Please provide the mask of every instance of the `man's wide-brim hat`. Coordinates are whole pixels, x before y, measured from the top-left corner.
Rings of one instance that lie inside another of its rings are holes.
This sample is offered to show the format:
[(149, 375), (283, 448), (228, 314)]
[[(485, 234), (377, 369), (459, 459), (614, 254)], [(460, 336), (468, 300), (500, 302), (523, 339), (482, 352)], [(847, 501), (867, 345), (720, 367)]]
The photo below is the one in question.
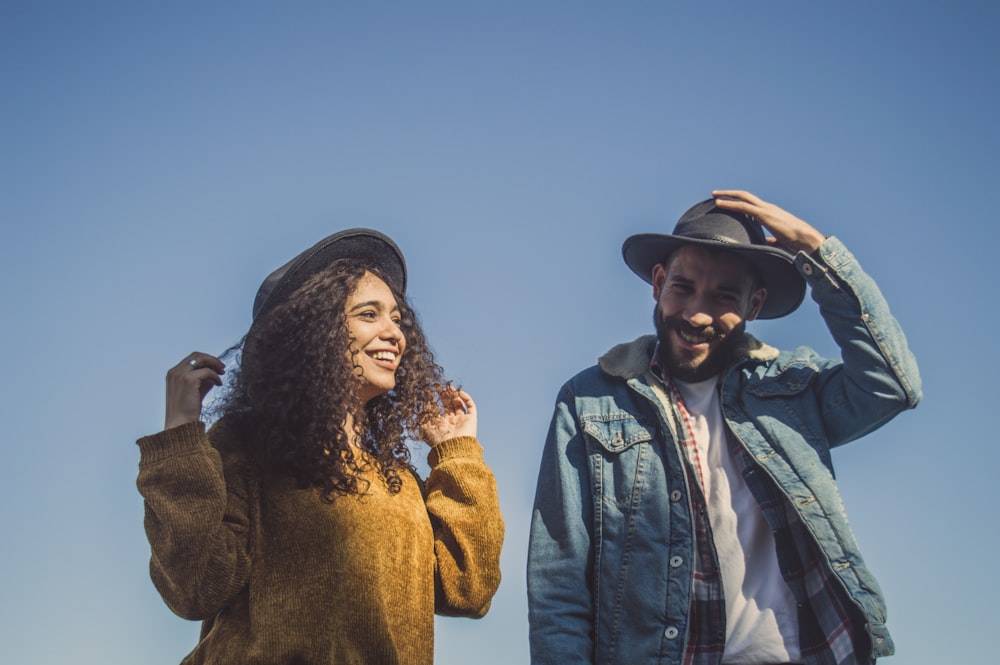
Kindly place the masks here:
[(405, 262), (402, 252), (390, 238), (380, 232), (364, 228), (353, 228), (336, 233), (325, 238), (274, 271), (264, 280), (257, 293), (253, 308), (253, 319), (257, 320), (260, 316), (290, 296), (310, 277), (340, 259), (356, 259), (373, 268), (400, 294), (405, 294), (407, 276)]
[(784, 249), (768, 244), (762, 226), (753, 217), (734, 211), (717, 208), (713, 198), (694, 205), (680, 218), (671, 234), (639, 234), (627, 238), (622, 247), (623, 258), (630, 269), (646, 282), (651, 283), (653, 266), (665, 261), (671, 253), (681, 246), (692, 244), (734, 253), (744, 258), (756, 269), (767, 294), (758, 318), (765, 319), (779, 318), (793, 312), (801, 303), (805, 294), (805, 281), (795, 266), (793, 256)]

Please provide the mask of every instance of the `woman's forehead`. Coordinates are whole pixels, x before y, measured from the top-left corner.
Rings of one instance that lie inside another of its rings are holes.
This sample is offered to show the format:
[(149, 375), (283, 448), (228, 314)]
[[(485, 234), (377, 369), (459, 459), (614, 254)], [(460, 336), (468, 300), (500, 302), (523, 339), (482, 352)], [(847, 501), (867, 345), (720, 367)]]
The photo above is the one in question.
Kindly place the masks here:
[(386, 282), (372, 272), (368, 271), (358, 279), (348, 299), (348, 306), (361, 302), (371, 302), (396, 307), (397, 303), (392, 291)]

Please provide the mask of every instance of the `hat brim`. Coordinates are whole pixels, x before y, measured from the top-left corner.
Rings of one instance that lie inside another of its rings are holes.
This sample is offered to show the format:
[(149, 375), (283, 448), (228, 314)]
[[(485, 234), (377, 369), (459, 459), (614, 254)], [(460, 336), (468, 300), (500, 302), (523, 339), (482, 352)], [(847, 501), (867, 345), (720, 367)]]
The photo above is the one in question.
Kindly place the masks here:
[(342, 231), (325, 238), (273, 272), (264, 280), (256, 296), (253, 309), (254, 320), (296, 291), (309, 277), (324, 269), (336, 260), (350, 258), (357, 259), (378, 270), (398, 293), (405, 294), (407, 278), (405, 260), (401, 251), (391, 239), (378, 231), (362, 228), (355, 228)]
[(731, 243), (664, 234), (639, 234), (627, 238), (622, 247), (623, 258), (630, 269), (647, 283), (652, 283), (652, 271), (655, 265), (663, 262), (673, 251), (684, 245), (696, 245), (737, 254), (752, 264), (758, 272), (767, 293), (763, 306), (757, 318), (762, 319), (782, 318), (796, 310), (804, 299), (806, 283), (796, 267), (792, 255), (780, 248), (760, 245), (735, 245)]

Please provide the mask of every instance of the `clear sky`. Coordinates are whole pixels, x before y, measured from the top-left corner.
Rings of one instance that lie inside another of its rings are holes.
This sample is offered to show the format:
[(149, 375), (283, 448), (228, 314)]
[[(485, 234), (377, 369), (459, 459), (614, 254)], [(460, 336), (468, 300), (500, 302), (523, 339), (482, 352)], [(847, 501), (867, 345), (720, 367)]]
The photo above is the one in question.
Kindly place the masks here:
[[(198, 626), (171, 615), (149, 581), (134, 439), (162, 428), (164, 372), (194, 349), (218, 354), (245, 333), (259, 280), (300, 250), (342, 227), (371, 226), (392, 235), (407, 255), (412, 296), (442, 365), (478, 400), (481, 439), (497, 476), (507, 525), (502, 584), (490, 614), (482, 621), (438, 620), (437, 663), (527, 663), (525, 568), (528, 521), (541, 448), (558, 386), (614, 344), (651, 331), (652, 293), (621, 261), (620, 243), (633, 232), (669, 232), (680, 213), (716, 188), (747, 188), (843, 240), (885, 292), (920, 362), (926, 400), (874, 434), (835, 452), (837, 473), (857, 538), (887, 597), (898, 665), (994, 662), (1000, 580), (995, 566), (999, 455), (995, 430), (997, 297), (998, 47), (999, 4), (988, 2), (459, 2), (69, 2), (0, 0), (0, 236), (3, 462), (0, 466), (0, 663), (178, 663), (196, 642)], [(752, 333), (775, 345), (838, 353), (810, 300), (780, 321), (750, 324)]]

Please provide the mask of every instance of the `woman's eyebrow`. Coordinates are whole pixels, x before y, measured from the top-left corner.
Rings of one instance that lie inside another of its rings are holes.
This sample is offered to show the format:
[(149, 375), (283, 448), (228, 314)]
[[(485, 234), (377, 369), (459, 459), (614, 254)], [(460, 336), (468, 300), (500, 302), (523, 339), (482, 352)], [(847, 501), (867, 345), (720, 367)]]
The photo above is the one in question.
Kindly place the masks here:
[[(371, 300), (369, 301), (361, 302), (350, 308), (351, 312), (367, 307), (374, 307), (380, 311), (385, 310), (385, 306), (381, 301), (375, 300)], [(391, 311), (400, 311), (398, 304), (394, 304), (390, 310)]]

